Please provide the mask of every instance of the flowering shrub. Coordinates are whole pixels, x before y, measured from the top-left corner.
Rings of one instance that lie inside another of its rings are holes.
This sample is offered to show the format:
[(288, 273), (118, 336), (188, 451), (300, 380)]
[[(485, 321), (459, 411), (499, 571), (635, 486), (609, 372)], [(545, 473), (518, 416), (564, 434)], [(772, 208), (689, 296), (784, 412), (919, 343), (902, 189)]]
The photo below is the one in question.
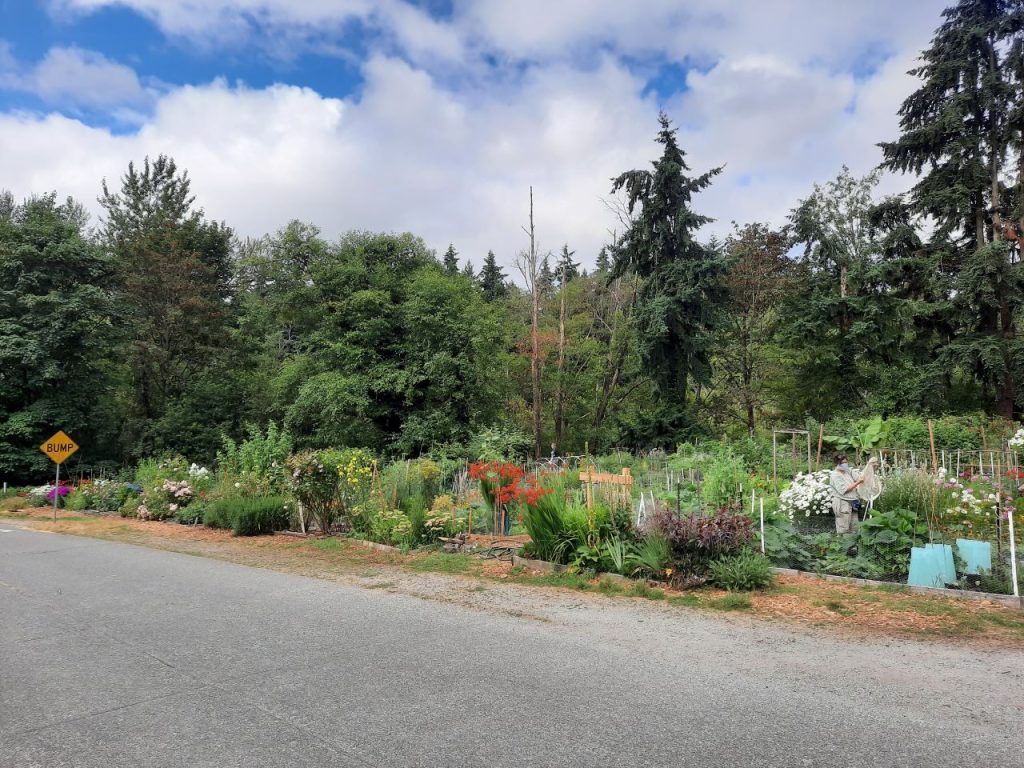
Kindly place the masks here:
[(203, 481), (210, 478), (210, 471), (205, 467), (200, 466), (193, 462), (188, 469), (188, 474), (190, 478), (196, 481)]
[(329, 534), (339, 511), (341, 499), (341, 479), (338, 472), (340, 454), (333, 451), (314, 451), (306, 450), (288, 458), (287, 464), (291, 489), (296, 500), (302, 505), (324, 534)]
[(55, 488), (51, 488), (47, 493), (46, 499), (52, 502), (56, 496), (62, 499), (70, 494), (72, 490), (69, 486), (62, 485)]
[(369, 491), (373, 475), (374, 457), (368, 450), (360, 448), (342, 450), (337, 466), (339, 481), (341, 512), (350, 515), (353, 508), (365, 500)]
[(125, 484), (102, 478), (98, 478), (90, 483), (84, 483), (79, 486), (78, 492), (83, 498), (83, 508), (105, 512), (116, 512), (131, 491)]
[(179, 505), (186, 505), (195, 494), (187, 481), (181, 481), (165, 480), (159, 488)]
[(518, 465), (502, 462), (490, 461), (471, 464), (469, 468), (469, 478), (480, 481), (482, 494), (492, 510), (496, 505), (505, 505), (515, 502), (522, 502), (529, 506), (535, 506), (540, 496), (552, 493), (552, 489), (543, 486), (544, 475), (529, 475)]
[(506, 504), (515, 499), (518, 485), (525, 473), (523, 469), (515, 464), (496, 461), (470, 463), (469, 470), (469, 478), (480, 482), (481, 492), (487, 505), (493, 510), (500, 505)]
[(796, 476), (789, 487), (782, 492), (779, 497), (779, 510), (791, 519), (798, 513), (808, 517), (813, 514), (828, 514), (832, 512), (832, 494), (829, 482), (830, 473), (827, 469), (812, 473), (801, 473)]
[(45, 505), (54, 487), (52, 484), (44, 484), (44, 485), (33, 488), (28, 492), (27, 502), (30, 506), (37, 507)]
[(1017, 430), (1015, 434), (1008, 441), (1008, 445), (1013, 448), (1019, 448), (1024, 447), (1024, 428)]

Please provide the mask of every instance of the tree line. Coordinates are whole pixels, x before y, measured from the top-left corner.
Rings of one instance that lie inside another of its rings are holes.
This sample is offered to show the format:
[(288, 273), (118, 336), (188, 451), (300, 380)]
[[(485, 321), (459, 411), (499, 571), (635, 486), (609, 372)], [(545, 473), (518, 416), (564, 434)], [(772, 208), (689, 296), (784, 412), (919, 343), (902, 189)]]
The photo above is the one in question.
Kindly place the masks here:
[[(1013, 419), (1023, 401), (1024, 352), (1017, 332), (1024, 295), (1019, 263), (1024, 213), (1024, 0), (963, 0), (948, 9), (915, 71), (919, 84), (900, 107), (900, 134), (880, 147), (879, 169), (859, 178), (844, 167), (833, 180), (809, 190), (784, 223), (737, 223), (725, 239), (703, 238), (699, 196), (722, 169), (692, 172), (669, 119), (662, 114), (656, 139), (661, 152), (649, 168), (624, 172), (606, 190), (622, 224), (585, 270), (569, 242), (552, 254), (538, 250), (530, 193), (528, 239), (514, 245), (516, 280), (504, 271), (495, 254), (461, 254), (453, 243), (439, 257), (416, 235), (352, 231), (330, 241), (311, 223), (297, 221), (261, 238), (238, 238), (228, 225), (209, 218), (191, 194), (189, 174), (164, 155), (129, 166), (115, 188), (103, 181), (98, 194), (104, 215), (93, 224), (80, 204), (51, 192), (21, 201), (0, 193), (0, 476), (31, 479), (46, 466), (37, 445), (56, 428), (66, 429), (83, 446), (82, 462), (112, 465), (167, 451), (209, 461), (226, 437), (270, 421), (286, 426), (299, 446), (361, 446), (388, 455), (463, 454), (480, 433), (527, 434), (534, 454), (661, 446), (708, 434), (753, 435), (763, 428), (852, 415), (989, 413)], [(881, 170), (914, 173), (917, 182), (908, 194), (884, 197), (876, 193)]]

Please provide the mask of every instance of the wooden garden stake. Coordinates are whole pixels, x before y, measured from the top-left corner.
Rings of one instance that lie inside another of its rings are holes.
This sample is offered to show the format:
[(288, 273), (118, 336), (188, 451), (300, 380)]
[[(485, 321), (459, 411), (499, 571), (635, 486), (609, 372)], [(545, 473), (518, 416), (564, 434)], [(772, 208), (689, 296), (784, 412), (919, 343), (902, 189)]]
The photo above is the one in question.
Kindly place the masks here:
[(777, 490), (778, 483), (777, 478), (777, 434), (773, 429), (773, 482)]

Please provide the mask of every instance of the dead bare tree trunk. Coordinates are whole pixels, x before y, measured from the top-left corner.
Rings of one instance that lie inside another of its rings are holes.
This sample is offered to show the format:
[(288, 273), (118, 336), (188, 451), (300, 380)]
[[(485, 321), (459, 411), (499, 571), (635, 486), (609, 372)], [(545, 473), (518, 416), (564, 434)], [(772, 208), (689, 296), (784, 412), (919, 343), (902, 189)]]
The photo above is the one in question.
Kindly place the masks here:
[(532, 414), (535, 449), (535, 458), (540, 459), (542, 454), (542, 428), (541, 415), (542, 411), (541, 366), (539, 336), (540, 294), (539, 273), (539, 261), (536, 241), (533, 210), (533, 194), (531, 185), (530, 197), (529, 229), (524, 228), (530, 239), (530, 247), (528, 252), (520, 253), (516, 260), (516, 265), (523, 277), (532, 299), (531, 324), (531, 354)]

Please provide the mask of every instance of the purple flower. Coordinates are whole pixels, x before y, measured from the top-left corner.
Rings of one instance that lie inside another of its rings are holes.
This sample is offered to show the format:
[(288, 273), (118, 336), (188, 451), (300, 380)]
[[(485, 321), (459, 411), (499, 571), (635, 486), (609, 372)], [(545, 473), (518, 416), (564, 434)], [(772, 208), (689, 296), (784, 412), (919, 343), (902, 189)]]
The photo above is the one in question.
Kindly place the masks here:
[(69, 494), (72, 490), (67, 486), (60, 486), (50, 490), (47, 494), (47, 498), (49, 501), (53, 501), (56, 495), (62, 498)]

